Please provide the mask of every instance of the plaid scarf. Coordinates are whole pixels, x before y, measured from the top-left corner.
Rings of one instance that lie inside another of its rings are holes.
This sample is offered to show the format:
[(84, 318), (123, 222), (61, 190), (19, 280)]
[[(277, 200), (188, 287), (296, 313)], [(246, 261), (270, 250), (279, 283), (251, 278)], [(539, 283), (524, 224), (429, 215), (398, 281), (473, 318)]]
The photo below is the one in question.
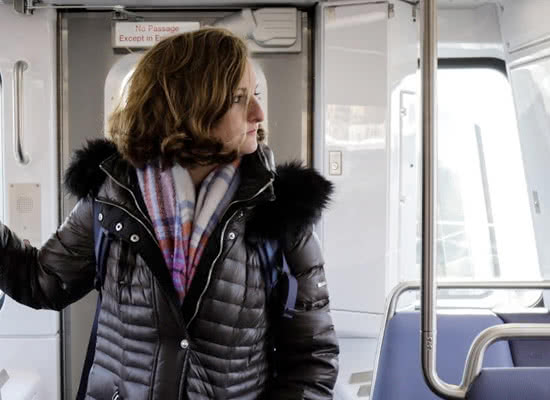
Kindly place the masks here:
[(155, 233), (172, 278), (174, 286), (182, 303), (188, 290), (209, 237), (235, 194), (240, 182), (238, 171), (239, 159), (233, 163), (221, 166), (212, 171), (201, 183), (198, 196), (188, 170), (178, 165), (163, 171), (159, 165), (148, 164), (144, 169), (138, 169), (137, 174), (141, 191), (154, 227)]

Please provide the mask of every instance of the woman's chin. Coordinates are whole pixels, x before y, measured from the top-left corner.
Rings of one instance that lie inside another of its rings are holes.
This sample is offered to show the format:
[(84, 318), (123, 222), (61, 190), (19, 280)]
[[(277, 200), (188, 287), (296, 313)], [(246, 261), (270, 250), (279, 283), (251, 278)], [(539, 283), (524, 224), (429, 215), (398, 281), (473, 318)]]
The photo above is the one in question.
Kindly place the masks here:
[(245, 155), (253, 153), (257, 150), (258, 144), (257, 139), (255, 134), (253, 137), (248, 137), (245, 143), (241, 146), (240, 151), (241, 155)]

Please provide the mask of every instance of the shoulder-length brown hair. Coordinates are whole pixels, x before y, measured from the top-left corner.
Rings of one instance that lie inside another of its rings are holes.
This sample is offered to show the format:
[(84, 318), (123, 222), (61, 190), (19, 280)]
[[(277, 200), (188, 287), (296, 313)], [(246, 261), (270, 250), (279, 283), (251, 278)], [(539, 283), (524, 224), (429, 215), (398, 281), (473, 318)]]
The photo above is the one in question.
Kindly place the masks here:
[(230, 162), (238, 156), (237, 152), (223, 150), (223, 143), (210, 135), (212, 127), (231, 107), (234, 94), (245, 70), (248, 53), (245, 43), (227, 30), (215, 28), (207, 28), (170, 37), (160, 42), (148, 51), (139, 62), (129, 82), (126, 103), (118, 106), (109, 119), (108, 134), (124, 158), (137, 167), (143, 167), (147, 162), (159, 159), (166, 165), (176, 162), (184, 166), (191, 166)]

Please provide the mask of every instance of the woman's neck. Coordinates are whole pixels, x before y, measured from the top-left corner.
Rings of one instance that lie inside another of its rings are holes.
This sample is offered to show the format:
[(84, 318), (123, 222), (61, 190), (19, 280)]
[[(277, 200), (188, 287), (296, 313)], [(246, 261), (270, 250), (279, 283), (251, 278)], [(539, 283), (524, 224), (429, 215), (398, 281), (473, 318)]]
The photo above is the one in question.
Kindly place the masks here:
[(202, 182), (217, 166), (218, 165), (212, 164), (214, 165), (199, 166), (187, 169), (189, 173), (195, 188), (199, 188)]

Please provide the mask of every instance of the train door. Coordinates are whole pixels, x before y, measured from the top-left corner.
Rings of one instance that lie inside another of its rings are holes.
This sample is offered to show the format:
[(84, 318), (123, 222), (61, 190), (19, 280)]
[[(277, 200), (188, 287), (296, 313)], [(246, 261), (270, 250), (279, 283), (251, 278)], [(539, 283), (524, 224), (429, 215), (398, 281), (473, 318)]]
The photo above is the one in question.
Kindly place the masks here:
[[(0, 220), (14, 230), (18, 236), (39, 247), (55, 230), (58, 225), (58, 193), (56, 123), (56, 13), (50, 10), (38, 12), (31, 18), (14, 11), (13, 4), (0, 3), (0, 93)], [(60, 313), (51, 311), (37, 311), (16, 303), (6, 296), (0, 302), (0, 397), (18, 399), (58, 399), (60, 395)]]
[[(144, 50), (156, 42), (155, 29), (163, 27), (185, 30), (210, 25), (222, 26), (247, 38), (260, 83), (261, 99), (268, 119), (263, 125), (267, 128), (269, 145), (274, 150), (276, 161), (299, 160), (309, 163), (311, 158), (311, 55), (311, 23), (308, 13), (294, 8), (262, 8), (225, 11), (178, 11), (116, 12), (68, 11), (60, 13), (60, 62), (62, 122), (61, 126), (62, 170), (66, 168), (73, 150), (81, 147), (86, 140), (104, 136), (105, 122), (109, 113), (123, 96), (125, 83)], [(96, 302), (94, 293), (73, 305), (65, 313), (65, 366), (64, 373), (66, 398), (74, 398), (78, 385)], [(74, 204), (75, 199), (62, 197), (63, 215), (67, 215)], [(141, 36), (147, 43), (136, 43)]]

